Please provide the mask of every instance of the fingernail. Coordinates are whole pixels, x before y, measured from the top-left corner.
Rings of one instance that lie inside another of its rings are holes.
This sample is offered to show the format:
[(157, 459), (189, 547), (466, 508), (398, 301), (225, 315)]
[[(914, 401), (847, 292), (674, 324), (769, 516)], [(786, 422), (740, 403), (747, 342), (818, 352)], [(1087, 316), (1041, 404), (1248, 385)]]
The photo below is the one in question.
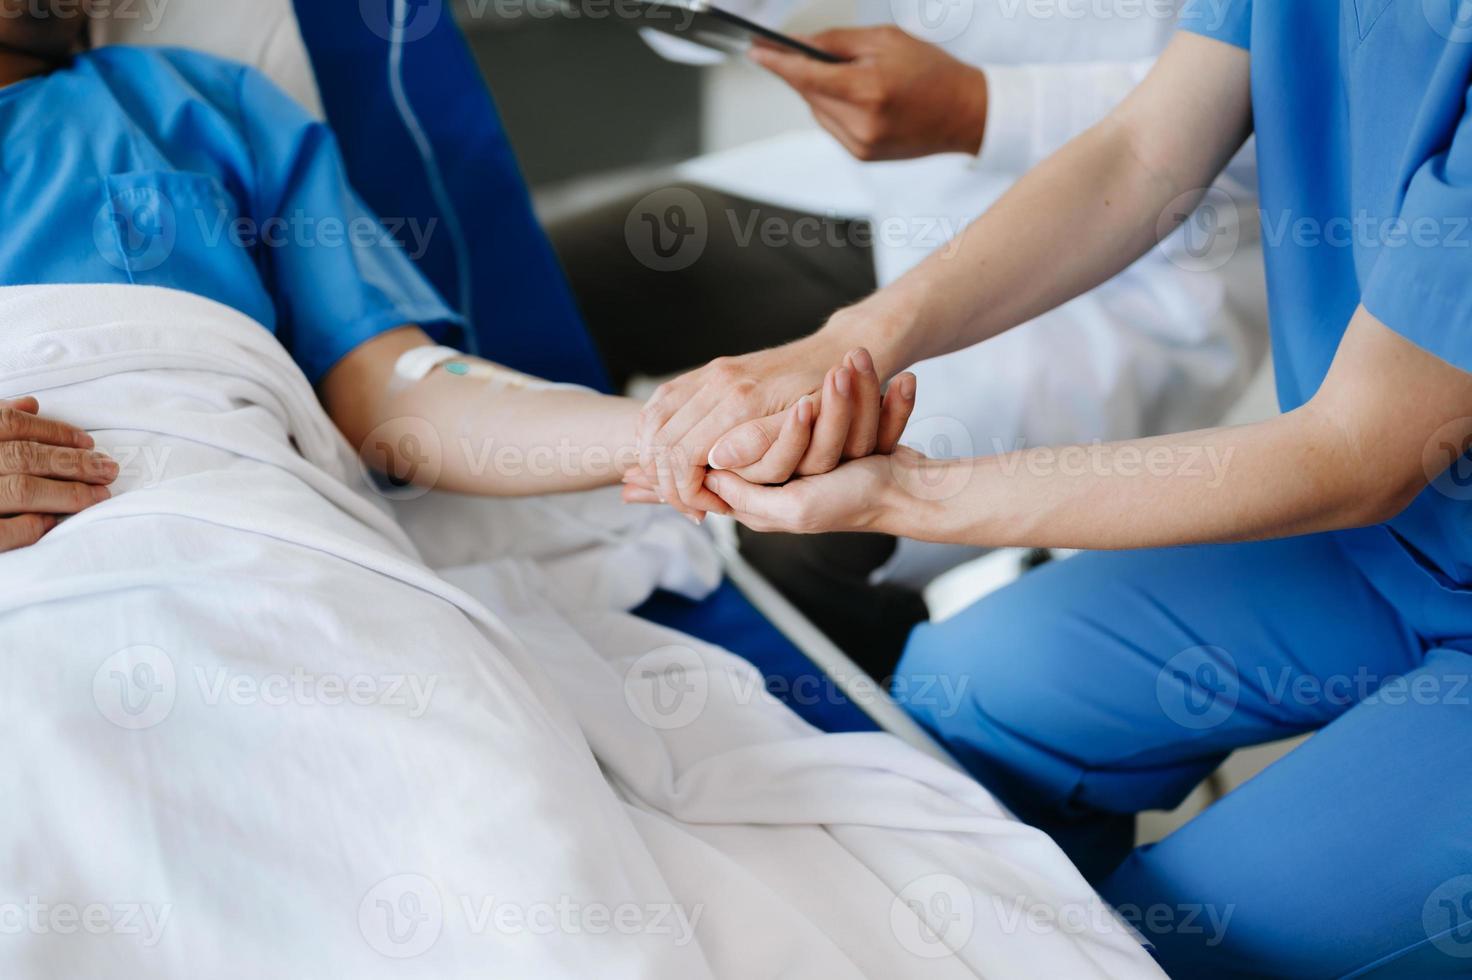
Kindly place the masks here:
[(846, 397), (850, 396), (852, 385), (852, 372), (847, 368), (842, 368), (837, 373), (835, 377), (835, 388), (840, 395)]
[(92, 490), (92, 495), (95, 501), (100, 503), (111, 498), (112, 494), (110, 490), (106, 487), (100, 486), (95, 486), (91, 488)]
[(703, 516), (699, 516), (687, 513), (684, 516), (693, 524), (698, 527), (702, 526), (704, 518)]
[(92, 449), (96, 447), (95, 439), (88, 433), (83, 432), (79, 434), (77, 439), (78, 447), (82, 449)]
[(867, 373), (874, 370), (874, 364), (871, 356), (867, 350), (863, 348), (859, 348), (852, 356), (853, 363), (857, 371)]
[(720, 442), (712, 449), (708, 457), (708, 464), (711, 469), (722, 470), (730, 468), (738, 464), (735, 451), (725, 442)]
[(812, 400), (809, 396), (805, 396), (797, 403), (797, 416), (799, 423), (806, 425), (811, 424), (813, 417), (813, 404)]
[(912, 400), (915, 398), (917, 389), (917, 378), (913, 375), (905, 375), (901, 380), (901, 396), (908, 400)]

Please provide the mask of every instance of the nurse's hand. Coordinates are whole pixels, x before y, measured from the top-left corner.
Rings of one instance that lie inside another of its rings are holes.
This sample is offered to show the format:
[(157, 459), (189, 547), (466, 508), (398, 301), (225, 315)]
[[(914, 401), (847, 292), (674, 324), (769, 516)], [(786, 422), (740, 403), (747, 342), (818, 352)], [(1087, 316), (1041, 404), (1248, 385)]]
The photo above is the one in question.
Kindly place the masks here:
[(26, 547), (35, 543), (55, 526), (58, 515), (74, 514), (111, 497), (107, 487), (118, 477), (119, 467), (113, 460), (94, 450), (94, 440), (86, 432), (61, 422), (40, 418), (38, 401), (29, 397), (11, 401), (0, 400), (0, 516), (0, 552)]
[(759, 42), (749, 52), (750, 59), (781, 77), (805, 99), (818, 122), (860, 161), (909, 159), (943, 152), (977, 153), (982, 145), (988, 109), (988, 85), (983, 70), (953, 58), (940, 48), (917, 39), (893, 26), (828, 31), (802, 40), (845, 59), (841, 64), (825, 63), (783, 47)]
[[(725, 469), (746, 482), (759, 485), (783, 484), (795, 476), (830, 472), (845, 460), (893, 452), (914, 410), (916, 394), (916, 376), (904, 372), (882, 392), (871, 358), (861, 349), (845, 358), (843, 364), (829, 371), (819, 391), (802, 396), (787, 410), (741, 424), (725, 434), (711, 453), (716, 469)], [(637, 467), (626, 473), (624, 499), (631, 503), (669, 502), (683, 508), (693, 506), (675, 496), (676, 488), (669, 487), (670, 467), (660, 464), (652, 475)], [(702, 512), (728, 510), (715, 494), (704, 488), (707, 467), (701, 466), (688, 479), (699, 481), (703, 499), (697, 501)]]
[[(641, 484), (655, 488), (656, 496), (692, 518), (725, 508), (702, 484), (708, 468), (737, 470), (756, 482), (781, 483), (793, 476), (827, 472), (843, 460), (875, 452), (887, 397), (891, 416), (900, 406), (897, 402), (908, 392), (905, 418), (913, 406), (914, 380), (892, 385), (886, 397), (872, 357), (862, 347), (841, 355), (826, 354), (832, 343), (821, 333), (779, 348), (731, 358), (721, 358), (659, 386), (641, 412), (638, 437)], [(811, 396), (811, 440), (794, 452), (794, 414), (804, 396)]]
[(829, 473), (800, 479), (779, 487), (761, 486), (744, 480), (734, 473), (719, 471), (707, 475), (706, 487), (722, 499), (735, 519), (755, 531), (806, 534), (833, 532), (886, 532), (889, 516), (924, 496), (915, 492), (925, 487), (927, 458), (908, 447), (899, 447), (892, 455), (878, 455), (847, 462)]

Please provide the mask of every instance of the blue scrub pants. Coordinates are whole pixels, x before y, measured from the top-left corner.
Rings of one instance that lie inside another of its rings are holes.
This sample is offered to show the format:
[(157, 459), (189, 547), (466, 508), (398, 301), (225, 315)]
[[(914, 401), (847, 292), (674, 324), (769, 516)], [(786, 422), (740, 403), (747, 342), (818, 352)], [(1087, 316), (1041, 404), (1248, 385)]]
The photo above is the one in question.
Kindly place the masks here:
[[(1044, 567), (943, 624), (918, 627), (896, 674), (895, 695), (984, 783), (1023, 818), (1052, 833), (1175, 977), (1289, 976), (1293, 977), (1472, 975), (1472, 613), (1472, 593), (1444, 584), (1394, 546), (1372, 584), (1331, 535), (1273, 542), (1084, 555)], [(1235, 748), (1315, 731), (1307, 742), (1158, 844), (1131, 849), (1136, 811), (1173, 808)]]

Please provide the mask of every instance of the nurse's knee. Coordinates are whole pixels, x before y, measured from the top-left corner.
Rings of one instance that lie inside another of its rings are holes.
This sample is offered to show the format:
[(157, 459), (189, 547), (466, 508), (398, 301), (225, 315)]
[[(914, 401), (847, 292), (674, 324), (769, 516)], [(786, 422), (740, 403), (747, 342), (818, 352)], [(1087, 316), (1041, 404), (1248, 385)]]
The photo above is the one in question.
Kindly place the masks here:
[(1047, 744), (1056, 725), (1060, 703), (1081, 680), (1079, 645), (1059, 625), (1064, 618), (1045, 596), (1022, 594), (1036, 591), (1013, 587), (987, 597), (955, 617), (940, 624), (922, 623), (912, 634), (894, 679), (894, 695), (912, 714), (947, 740), (962, 739), (979, 724), (1000, 726), (1035, 743)]

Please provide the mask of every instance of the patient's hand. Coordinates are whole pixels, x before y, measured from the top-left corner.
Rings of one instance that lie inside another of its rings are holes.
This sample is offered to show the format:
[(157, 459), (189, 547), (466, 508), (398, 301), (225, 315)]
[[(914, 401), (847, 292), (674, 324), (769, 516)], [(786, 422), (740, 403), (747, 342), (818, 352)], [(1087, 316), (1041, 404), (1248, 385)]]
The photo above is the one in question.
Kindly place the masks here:
[[(801, 398), (788, 410), (737, 426), (719, 440), (713, 461), (716, 469), (728, 470), (749, 484), (779, 485), (797, 476), (828, 474), (844, 461), (894, 452), (915, 405), (915, 377), (908, 373), (898, 376), (884, 392), (871, 360), (864, 351), (854, 351), (827, 374), (820, 389)], [(635, 467), (625, 475), (624, 500), (633, 503), (669, 502), (668, 496), (645, 470)], [(720, 503), (710, 509), (725, 511)]]
[(103, 454), (93, 451), (94, 441), (86, 432), (60, 422), (40, 417), (38, 401), (28, 397), (13, 401), (0, 400), (0, 515), (7, 515), (0, 519), (0, 551), (9, 551), (35, 544), (56, 525), (57, 515), (74, 514), (111, 497), (107, 487), (118, 477), (119, 465)]

